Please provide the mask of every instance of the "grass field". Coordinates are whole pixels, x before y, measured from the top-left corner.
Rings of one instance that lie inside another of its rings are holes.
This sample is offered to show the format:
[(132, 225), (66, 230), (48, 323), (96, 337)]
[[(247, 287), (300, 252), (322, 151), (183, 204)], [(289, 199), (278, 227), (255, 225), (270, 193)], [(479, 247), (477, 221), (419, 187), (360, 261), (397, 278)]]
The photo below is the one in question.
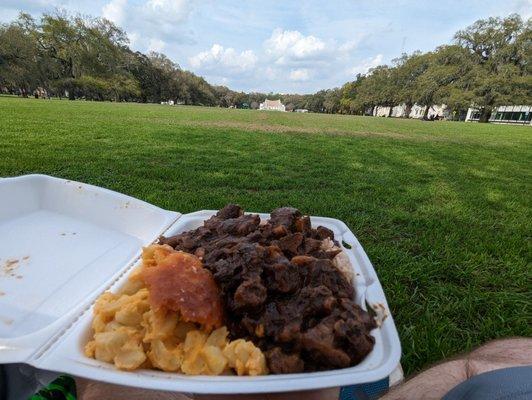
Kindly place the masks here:
[(249, 210), (266, 212), (281, 205), (292, 205), (309, 214), (333, 217), (345, 221), (358, 237), (379, 274), (399, 330), (403, 348), (403, 365), (409, 374), (439, 360), (467, 350), (492, 338), (531, 334), (528, 284), (530, 275), (532, 129), (528, 127), (309, 114), (279, 113), (192, 107), (34, 100), (30, 99), (0, 98), (0, 177), (38, 172), (99, 185), (184, 213), (200, 209), (215, 209), (234, 201)]

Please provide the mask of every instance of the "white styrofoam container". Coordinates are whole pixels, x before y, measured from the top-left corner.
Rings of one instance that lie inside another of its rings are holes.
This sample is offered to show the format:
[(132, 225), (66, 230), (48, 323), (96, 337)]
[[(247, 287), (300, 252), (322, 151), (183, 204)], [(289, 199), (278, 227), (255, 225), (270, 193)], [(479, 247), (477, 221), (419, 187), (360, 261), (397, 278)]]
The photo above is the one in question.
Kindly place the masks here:
[[(389, 375), (399, 365), (401, 350), (398, 335), (381, 286), (372, 265), (357, 239), (344, 223), (336, 219), (311, 217), (313, 226), (322, 225), (333, 230), (337, 239), (351, 245), (351, 249), (345, 248), (355, 272), (356, 302), (366, 309), (366, 303), (385, 312), (387, 316), (381, 327), (371, 331), (376, 340), (374, 349), (361, 364), (349, 368), (320, 372), (252, 377), (222, 376), (190, 376), (153, 370), (119, 371), (112, 365), (86, 357), (82, 349), (91, 335), (92, 305), (96, 297), (105, 290), (117, 290), (127, 278), (129, 272), (138, 262), (141, 248), (157, 239), (161, 234), (170, 235), (198, 227), (216, 211), (201, 211), (184, 215), (167, 211), (133, 198), (98, 187), (41, 175), (29, 175), (20, 177), (0, 179), (0, 363), (23, 362), (40, 368), (112, 383), (154, 389), (200, 393), (261, 393), (316, 389), (376, 381)], [(269, 214), (260, 214), (263, 219)]]

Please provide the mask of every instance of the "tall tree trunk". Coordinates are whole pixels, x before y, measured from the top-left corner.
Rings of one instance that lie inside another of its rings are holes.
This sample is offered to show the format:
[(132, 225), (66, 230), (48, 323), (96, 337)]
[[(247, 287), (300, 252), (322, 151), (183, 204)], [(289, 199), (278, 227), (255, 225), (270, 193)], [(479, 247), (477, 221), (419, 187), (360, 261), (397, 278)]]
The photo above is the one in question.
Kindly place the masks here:
[(485, 107), (481, 110), (481, 114), (479, 120), (480, 123), (486, 123), (488, 122), (491, 115), (491, 108), (487, 107)]
[(412, 109), (412, 104), (408, 103), (407, 103), (405, 107), (405, 115), (404, 115), (406, 118), (410, 118), (410, 114)]
[(390, 105), (389, 110), (387, 117), (391, 117), (392, 116), (393, 106), (391, 106)]

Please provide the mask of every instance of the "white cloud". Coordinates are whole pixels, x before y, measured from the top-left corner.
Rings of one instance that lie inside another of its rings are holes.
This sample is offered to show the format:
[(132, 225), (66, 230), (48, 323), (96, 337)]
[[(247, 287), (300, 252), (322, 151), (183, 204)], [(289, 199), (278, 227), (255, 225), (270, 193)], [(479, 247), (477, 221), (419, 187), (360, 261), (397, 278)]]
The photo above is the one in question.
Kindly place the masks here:
[(184, 20), (188, 15), (191, 9), (191, 2), (184, 0), (148, 0), (142, 8), (144, 13), (143, 18), (149, 18), (149, 19), (161, 22), (163, 21), (171, 23), (176, 23)]
[(264, 75), (270, 80), (276, 79), (277, 75), (277, 71), (273, 68), (269, 66), (267, 67), (266, 67), (264, 71)]
[(30, 11), (37, 10), (42, 11), (42, 8), (56, 7), (65, 5), (65, 1), (57, 0), (3, 0), (0, 7), (15, 8), (26, 11)]
[(149, 41), (148, 48), (148, 52), (162, 52), (167, 44), (162, 40), (157, 38), (151, 38)]
[(343, 71), (345, 60), (349, 56), (349, 51), (355, 48), (355, 44), (359, 42), (358, 37), (353, 37), (341, 47), (334, 39), (324, 40), (313, 34), (305, 35), (296, 30), (286, 30), (278, 28), (273, 31), (268, 39), (263, 42), (264, 51), (259, 55), (260, 65), (267, 64), (265, 68), (259, 66), (260, 72), (259, 76), (265, 77), (267, 81), (274, 81), (276, 85), (280, 82), (289, 83), (292, 91), (298, 91), (307, 86), (304, 82), (315, 81), (321, 81), (330, 77), (339, 71)]
[(349, 70), (348, 73), (352, 75), (360, 74), (364, 74), (368, 72), (371, 68), (374, 68), (382, 64), (383, 58), (383, 54), (379, 54), (374, 57), (365, 59), (361, 62)]
[(129, 40), (130, 46), (134, 47), (138, 43), (140, 36), (138, 33), (134, 32), (130, 33), (132, 34), (128, 34), (128, 38)]
[(367, 32), (355, 32), (351, 34), (351, 39), (350, 39), (338, 46), (338, 50), (341, 52), (346, 52), (348, 53), (359, 49), (359, 47), (364, 40), (369, 36)]
[(225, 48), (218, 44), (214, 44), (209, 50), (201, 52), (190, 58), (189, 62), (191, 66), (200, 70), (214, 70), (234, 72), (241, 72), (253, 70), (257, 62), (257, 57), (252, 50), (246, 50), (239, 53), (233, 48)]
[(518, 0), (516, 6), (516, 11), (521, 17), (525, 19), (529, 18), (532, 14), (532, 0)]
[(357, 40), (352, 40), (348, 41), (339, 46), (339, 49), (340, 51), (349, 52), (357, 48), (359, 44), (359, 41)]
[(191, 41), (190, 35), (186, 28), (186, 22), (196, 1), (192, 0), (145, 0), (141, 2), (130, 0), (109, 0), (101, 9), (102, 16), (116, 23), (126, 30), (132, 47), (141, 51), (167, 51), (177, 43), (181, 44)]
[(310, 73), (308, 69), (302, 68), (300, 69), (291, 70), (291, 71), (289, 75), (289, 79), (293, 81), (306, 81), (310, 79)]
[(119, 25), (123, 24), (124, 18), (124, 10), (127, 4), (127, 0), (112, 0), (108, 3), (102, 7), (102, 16), (107, 19)]
[(266, 40), (264, 44), (267, 54), (273, 56), (276, 60), (277, 65), (286, 63), (291, 59), (301, 60), (311, 58), (326, 52), (326, 43), (313, 35), (306, 36), (297, 31), (283, 30), (277, 27), (273, 32), (270, 38)]

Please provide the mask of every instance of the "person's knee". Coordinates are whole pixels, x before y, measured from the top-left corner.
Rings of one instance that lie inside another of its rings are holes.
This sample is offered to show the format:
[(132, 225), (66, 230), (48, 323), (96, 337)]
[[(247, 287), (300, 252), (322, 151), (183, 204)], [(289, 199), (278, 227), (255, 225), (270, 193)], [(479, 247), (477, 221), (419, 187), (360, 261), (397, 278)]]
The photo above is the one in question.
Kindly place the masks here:
[(382, 400), (423, 399), (440, 399), (452, 388), (469, 378), (484, 372), (510, 367), (532, 364), (532, 339), (522, 338), (507, 339), (497, 340), (487, 343), (468, 354), (462, 355), (455, 359), (432, 367), (422, 372), (398, 387), (393, 389)]
[(528, 365), (532, 363), (532, 339), (524, 338), (512, 338), (508, 339), (496, 340), (486, 344), (471, 352), (467, 358), (468, 362), (467, 368), (469, 377), (493, 370), (515, 366)]
[(384, 396), (381, 400), (403, 400), (440, 399), (452, 388), (467, 379), (466, 368), (466, 361), (463, 359), (457, 359), (440, 364), (430, 368), (410, 379)]
[(471, 378), (455, 387), (443, 397), (443, 400), (485, 400), (508, 399), (522, 400), (529, 399), (532, 394), (532, 367), (528, 366), (522, 366), (518, 367), (506, 368), (481, 374)]

